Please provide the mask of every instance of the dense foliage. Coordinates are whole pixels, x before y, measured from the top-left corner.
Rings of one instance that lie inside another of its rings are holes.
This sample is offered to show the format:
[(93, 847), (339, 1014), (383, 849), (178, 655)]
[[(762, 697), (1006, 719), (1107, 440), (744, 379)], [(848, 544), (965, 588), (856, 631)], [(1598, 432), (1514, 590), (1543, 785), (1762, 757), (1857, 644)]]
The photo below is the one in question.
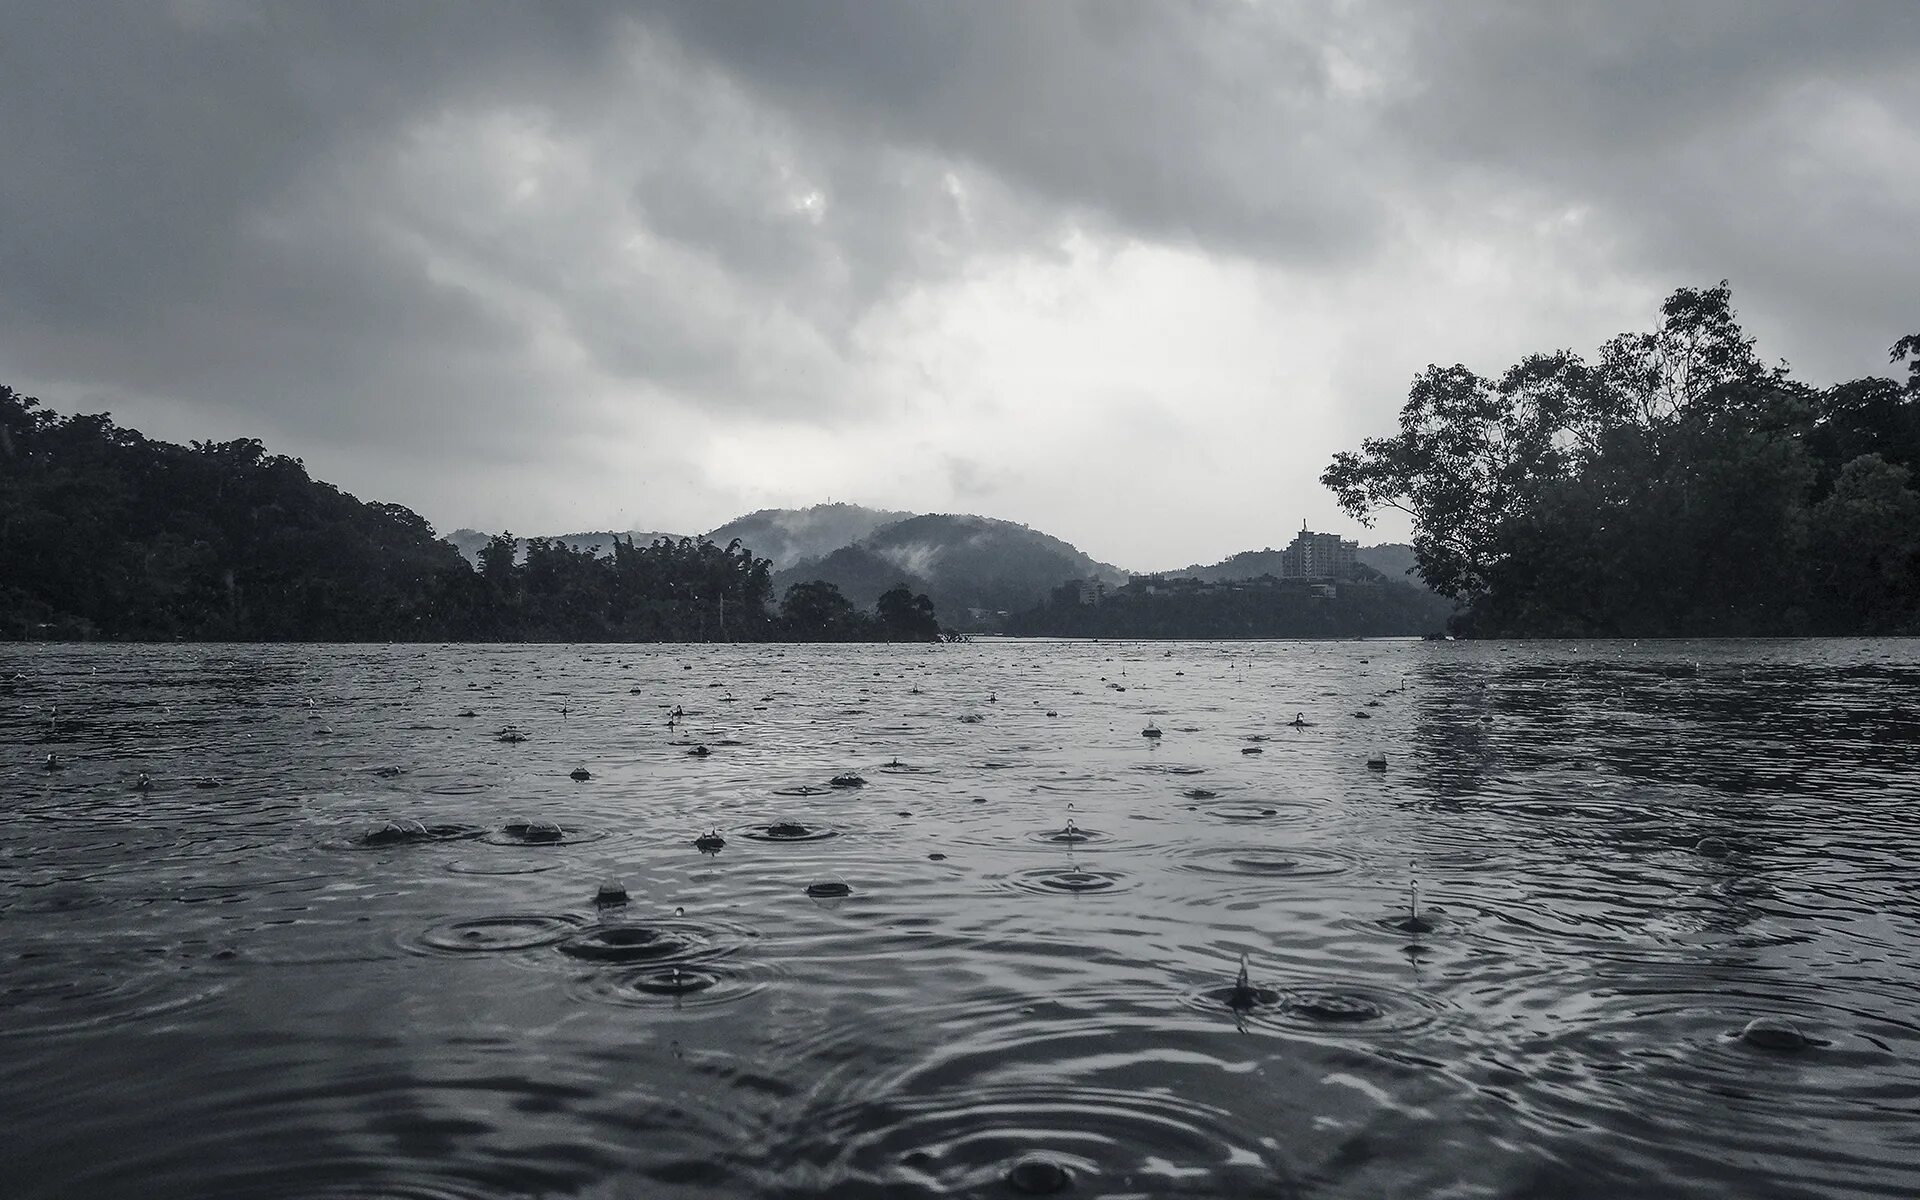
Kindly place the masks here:
[(1322, 477), (1347, 511), (1366, 522), (1384, 507), (1412, 516), (1418, 569), (1431, 587), (1466, 604), (1458, 627), (1481, 635), (1678, 636), (1920, 631), (1920, 496), (1912, 486), (1920, 454), (1920, 336), (1901, 339), (1892, 361), (1912, 360), (1907, 381), (1871, 377), (1817, 390), (1762, 362), (1737, 322), (1726, 283), (1715, 288), (1678, 290), (1664, 303), (1658, 329), (1607, 341), (1592, 363), (1567, 351), (1530, 356), (1492, 380), (1461, 366), (1430, 367), (1413, 381), (1396, 436), (1365, 440), (1359, 453), (1339, 453)]
[(1210, 639), (1400, 636), (1433, 633), (1443, 628), (1452, 604), (1423, 589), (1366, 571), (1364, 579), (1331, 583), (1269, 577), (1229, 582), (1211, 582), (1185, 578), (1142, 577), (1106, 594), (1098, 603), (1083, 603), (1080, 591), (1070, 586), (1056, 590), (1045, 603), (1010, 617), (1008, 632), (1029, 635), (1130, 638), (1206, 638)]
[(148, 439), (102, 415), (59, 417), (10, 388), (0, 387), (0, 637), (234, 640), (929, 640), (940, 635), (930, 602), (901, 588), (886, 594), (873, 614), (858, 613), (826, 583), (774, 610), (770, 566), (740, 546), (690, 540), (618, 541), (605, 556), (552, 539), (533, 539), (519, 553), (510, 534), (491, 539), (476, 571), (418, 515), (398, 505), (363, 502), (311, 477), (296, 459), (268, 454), (255, 439), (181, 446)]

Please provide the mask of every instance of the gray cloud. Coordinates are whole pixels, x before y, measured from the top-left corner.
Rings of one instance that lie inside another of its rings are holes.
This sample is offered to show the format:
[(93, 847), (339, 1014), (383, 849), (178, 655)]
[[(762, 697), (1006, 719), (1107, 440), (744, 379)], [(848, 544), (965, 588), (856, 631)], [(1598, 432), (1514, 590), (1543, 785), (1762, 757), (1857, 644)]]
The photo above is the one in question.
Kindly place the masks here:
[[(0, 373), (62, 407), (102, 404), (164, 436), (262, 436), (340, 482), (455, 523), (603, 525), (615, 509), (642, 525), (703, 527), (757, 503), (815, 500), (822, 478), (770, 439), (844, 448), (853, 472), (866, 448), (948, 437), (923, 469), (895, 462), (832, 489), (900, 506), (944, 507), (990, 496), (1001, 514), (1061, 529), (1104, 558), (1188, 560), (1114, 506), (1080, 499), (1036, 467), (1030, 447), (1058, 434), (1049, 412), (1103, 412), (1102, 469), (1140, 481), (1163, 523), (1256, 543), (1262, 505), (1326, 512), (1312, 478), (1328, 452), (1389, 419), (1405, 379), (1426, 360), (1595, 341), (1671, 287), (1728, 277), (1763, 346), (1818, 379), (1867, 371), (1917, 319), (1900, 245), (1920, 223), (1920, 84), (1910, 67), (1920, 16), (1913, 4), (1650, 3), (1589, 7), (1092, 3), (507, 5), (142, 3), (31, 5), (9, 14), (0, 73)], [(1287, 438), (1267, 470), (1288, 483), (1248, 482), (1231, 428), (1276, 370)], [(1164, 310), (1166, 287), (1185, 288), (1173, 310), (1236, 330), (1191, 364), (1124, 314)], [(993, 313), (1088, 327), (1098, 300), (1105, 339), (1011, 339)], [(1204, 450), (1213, 492), (1164, 467), (1166, 455)], [(1124, 422), (1099, 403), (1127, 394)]]
[(1022, 4), (876, 6), (852, 0), (800, 5), (671, 4), (659, 10), (673, 29), (772, 97), (874, 140), (911, 146), (981, 167), (1033, 196), (1155, 239), (1196, 239), (1316, 261), (1362, 244), (1379, 213), (1362, 175), (1364, 112), (1343, 107), (1321, 38), (1335, 31), (1321, 5), (1289, 10), (1296, 26), (1248, 4)]

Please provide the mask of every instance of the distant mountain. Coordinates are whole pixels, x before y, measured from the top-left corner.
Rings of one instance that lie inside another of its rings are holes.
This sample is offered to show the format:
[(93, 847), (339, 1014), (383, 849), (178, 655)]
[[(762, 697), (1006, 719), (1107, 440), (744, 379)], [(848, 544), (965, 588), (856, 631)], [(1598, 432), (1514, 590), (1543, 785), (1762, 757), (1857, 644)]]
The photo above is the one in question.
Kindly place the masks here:
[[(598, 549), (599, 555), (609, 555), (614, 540), (631, 538), (636, 545), (647, 545), (660, 538), (678, 541), (683, 535), (647, 531), (629, 530), (625, 531), (593, 531), (556, 535), (550, 539), (564, 543), (576, 551)], [(444, 539), (454, 545), (470, 564), (477, 566), (479, 553), (488, 543), (492, 535), (471, 529), (462, 528), (455, 531)], [(516, 538), (516, 562), (524, 560), (527, 537)]]
[(1089, 557), (1070, 544), (1014, 522), (968, 515), (934, 514), (910, 517), (881, 526), (855, 544), (823, 556), (797, 563), (774, 575), (776, 596), (795, 583), (820, 579), (835, 584), (857, 607), (871, 606), (881, 592), (899, 582), (930, 596), (943, 625), (973, 631), (999, 628), (999, 614), (1030, 608), (1070, 578), (1096, 578), (1114, 585), (1126, 581), (1127, 573)]
[[(809, 559), (776, 573), (773, 578), (775, 598), (780, 598), (793, 584), (822, 580), (833, 584), (858, 608), (872, 607), (881, 593), (903, 583), (916, 593), (927, 593), (931, 599), (936, 587), (924, 577), (903, 568), (896, 562), (860, 545), (842, 547), (821, 558)], [(936, 613), (945, 624), (953, 625), (952, 614), (936, 600)]]
[(856, 504), (830, 503), (799, 509), (765, 509), (734, 519), (703, 536), (723, 547), (736, 538), (757, 557), (769, 559), (777, 572), (807, 559), (821, 558), (870, 536), (881, 527), (914, 516), (908, 512), (870, 509)]
[(1167, 576), (1191, 578), (1209, 582), (1220, 582), (1258, 578), (1267, 575), (1282, 577), (1283, 550), (1266, 549), (1244, 551), (1233, 555), (1219, 563), (1210, 565), (1197, 564), (1181, 570), (1166, 572)]
[(1416, 562), (1413, 549), (1410, 545), (1398, 543), (1388, 543), (1374, 546), (1362, 547), (1355, 553), (1357, 561), (1372, 568), (1391, 579), (1399, 580), (1403, 579), (1423, 588), (1425, 583), (1415, 571)]

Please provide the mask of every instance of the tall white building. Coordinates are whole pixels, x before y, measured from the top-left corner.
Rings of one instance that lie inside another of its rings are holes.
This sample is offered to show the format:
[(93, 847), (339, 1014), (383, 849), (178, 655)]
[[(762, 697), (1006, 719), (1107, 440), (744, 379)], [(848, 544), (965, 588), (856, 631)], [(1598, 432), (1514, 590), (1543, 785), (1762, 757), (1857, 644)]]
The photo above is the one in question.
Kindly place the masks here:
[(1282, 578), (1350, 579), (1355, 573), (1357, 542), (1344, 539), (1336, 534), (1310, 532), (1303, 521), (1302, 529), (1282, 554)]

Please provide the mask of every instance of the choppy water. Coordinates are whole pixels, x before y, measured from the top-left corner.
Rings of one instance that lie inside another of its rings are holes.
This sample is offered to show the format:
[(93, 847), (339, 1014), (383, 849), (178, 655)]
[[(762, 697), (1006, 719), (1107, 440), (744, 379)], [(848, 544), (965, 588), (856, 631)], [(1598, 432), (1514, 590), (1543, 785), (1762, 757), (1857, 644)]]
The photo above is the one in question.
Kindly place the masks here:
[[(1002, 1195), (1022, 1154), (1046, 1154), (1079, 1195), (1378, 1197), (1920, 1196), (1920, 642), (1618, 644), (982, 644), (930, 647), (4, 647), (0, 655), (0, 1190), (11, 1197)], [(1812, 1042), (1794, 1051), (1734, 1036), (1764, 1014), (1789, 1018)], [(595, 904), (606, 882), (625, 887), (625, 905)]]

